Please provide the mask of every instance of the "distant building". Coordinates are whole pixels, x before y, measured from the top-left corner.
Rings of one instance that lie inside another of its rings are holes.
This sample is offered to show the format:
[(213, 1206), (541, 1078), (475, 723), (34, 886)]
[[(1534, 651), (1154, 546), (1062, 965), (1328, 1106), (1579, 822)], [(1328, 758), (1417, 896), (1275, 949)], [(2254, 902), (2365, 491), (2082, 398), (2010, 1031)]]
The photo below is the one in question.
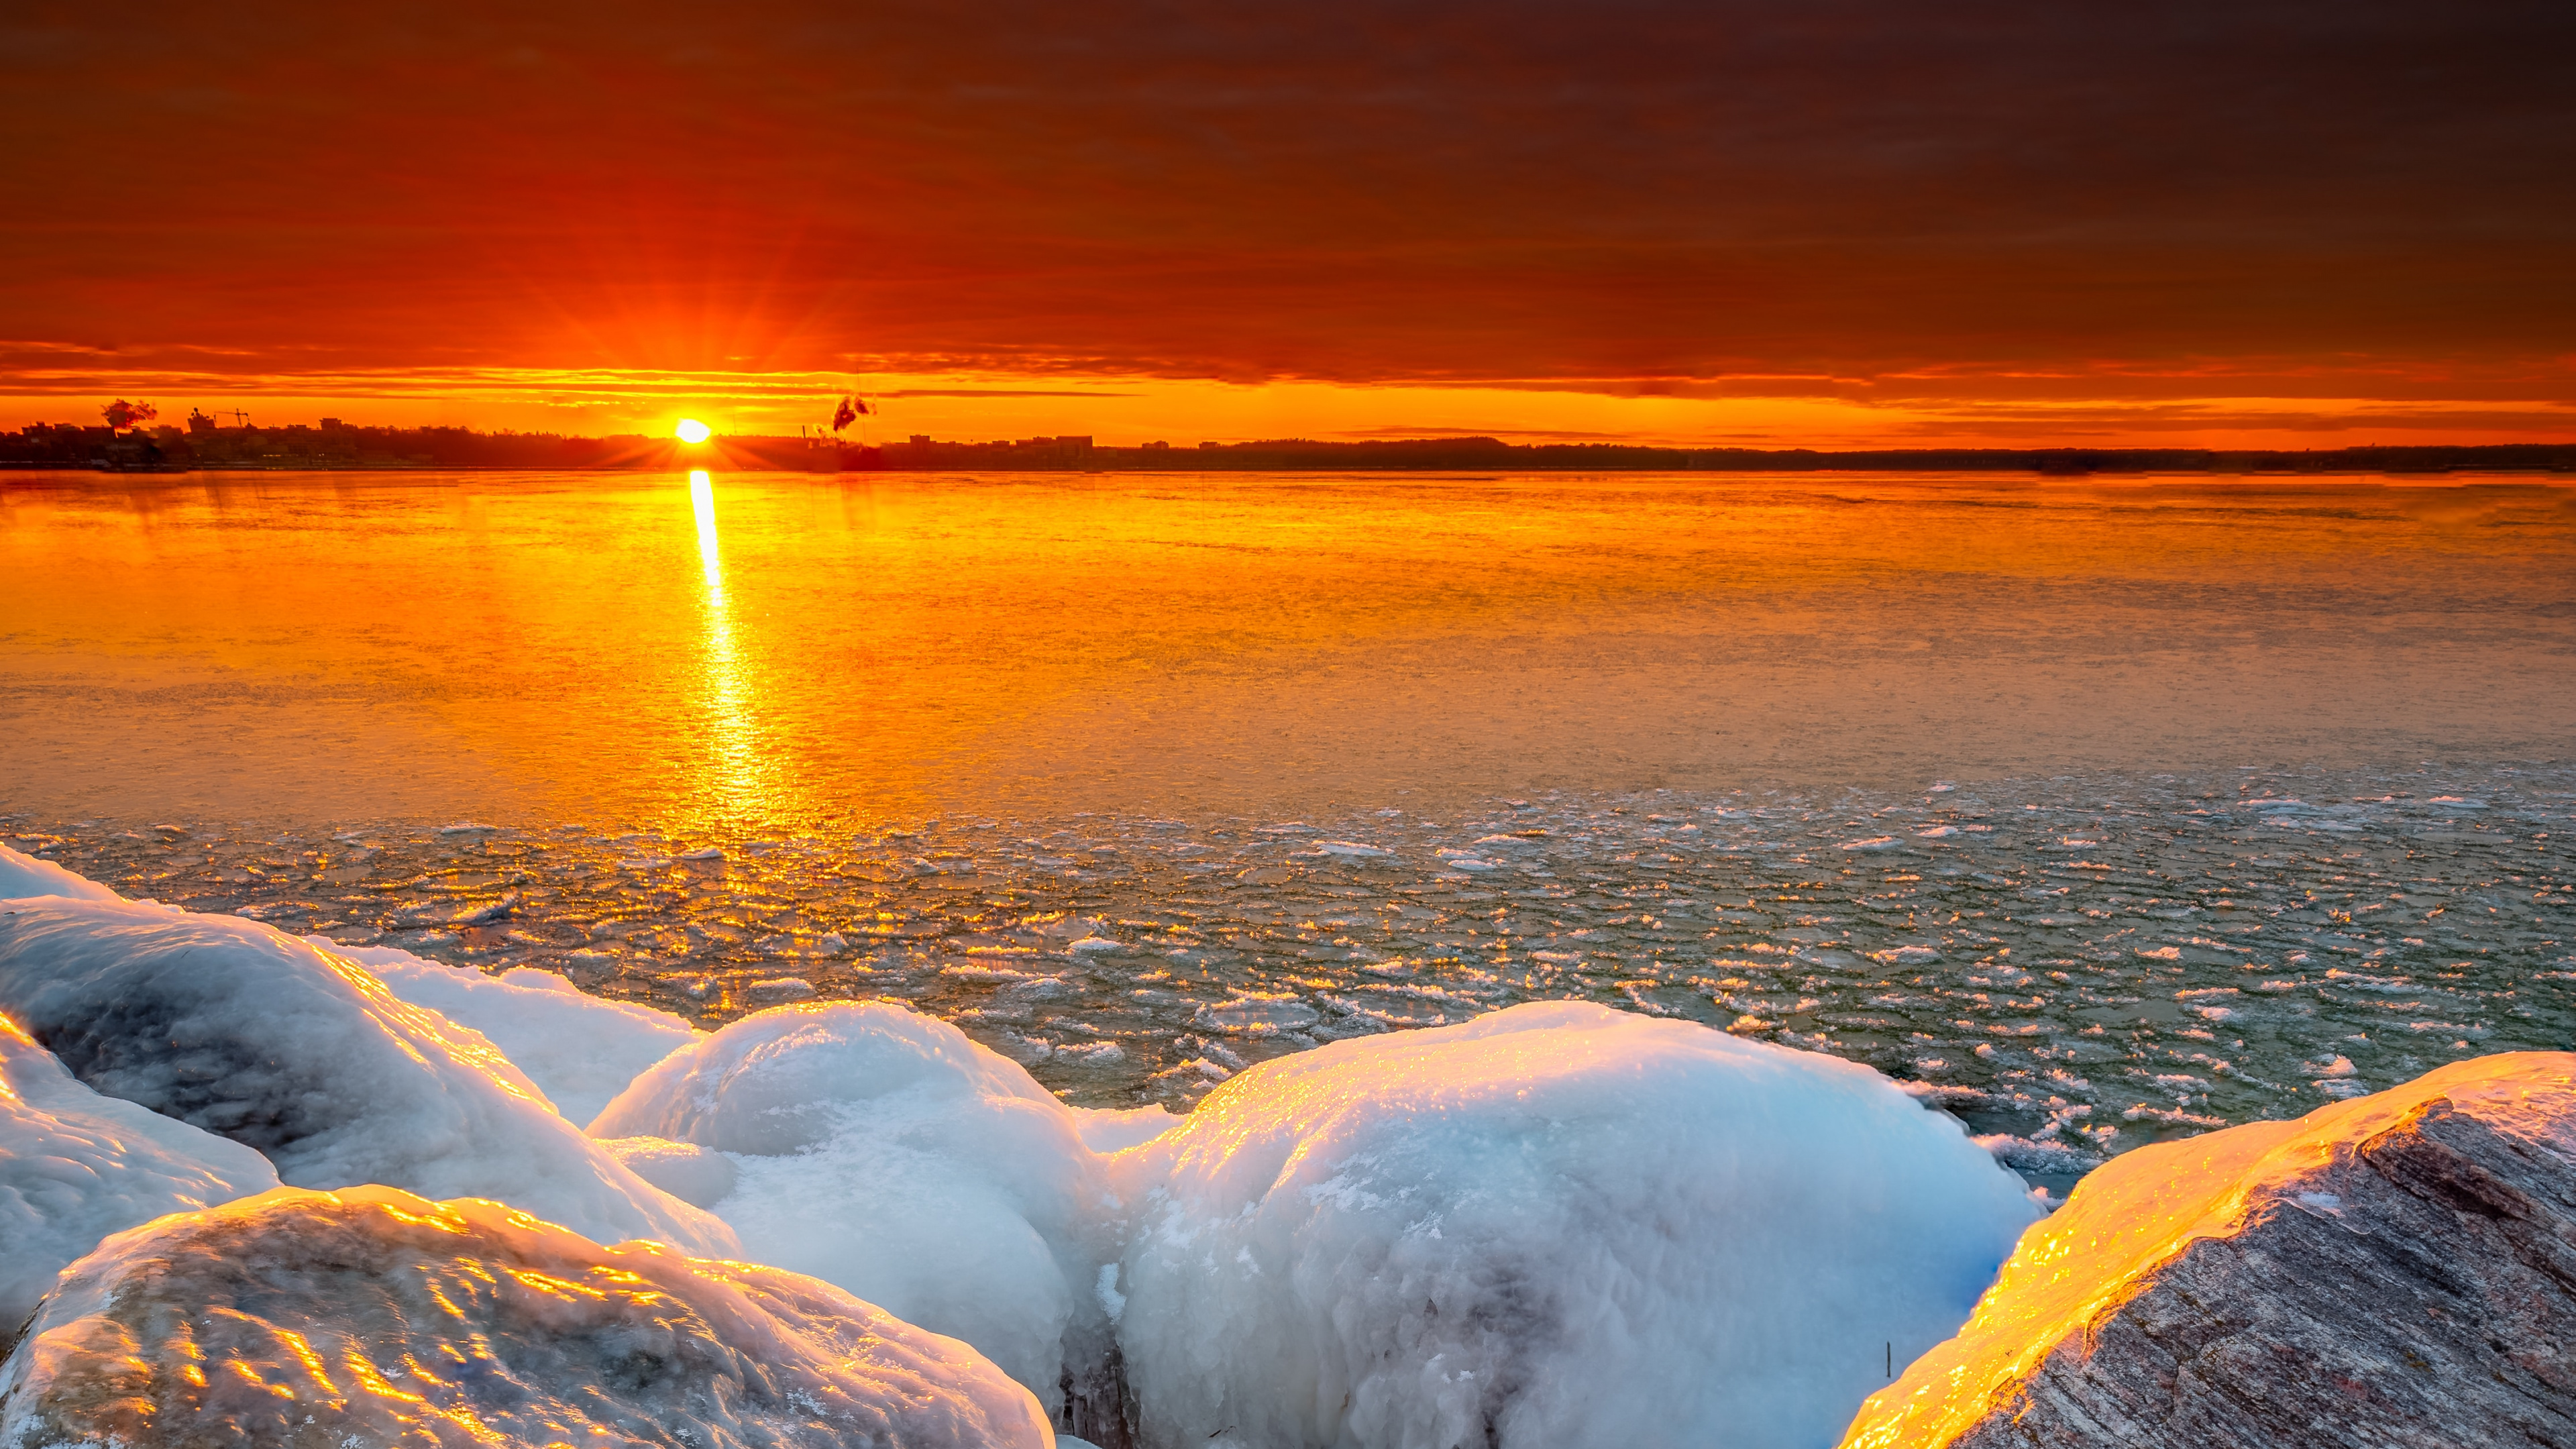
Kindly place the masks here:
[(933, 441), (929, 435), (915, 434), (909, 436), (909, 443), (913, 446), (927, 446)]

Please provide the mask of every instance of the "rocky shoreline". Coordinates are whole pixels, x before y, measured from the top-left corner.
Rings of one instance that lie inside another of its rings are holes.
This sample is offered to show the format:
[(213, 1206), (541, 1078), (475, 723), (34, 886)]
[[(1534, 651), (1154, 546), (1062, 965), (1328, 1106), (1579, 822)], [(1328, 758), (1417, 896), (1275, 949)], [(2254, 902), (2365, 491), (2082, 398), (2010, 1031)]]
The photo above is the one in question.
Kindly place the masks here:
[[(0, 1449), (82, 1443), (932, 1445), (1417, 1449), (1707, 1443), (1759, 1449), (2068, 1445), (2576, 1445), (2576, 1055), (2514, 1052), (2450, 1065), (2388, 1092), (2123, 1154), (2050, 1216), (1957, 1127), (1864, 1066), (1594, 1005), (1531, 1002), (1457, 1025), (1341, 1042), (1244, 1071), (1186, 1116), (1074, 1110), (950, 1026), (887, 1004), (798, 1003), (705, 1033), (651, 1011), (137, 901), (0, 847)], [(540, 1021), (550, 1052), (505, 1056)]]

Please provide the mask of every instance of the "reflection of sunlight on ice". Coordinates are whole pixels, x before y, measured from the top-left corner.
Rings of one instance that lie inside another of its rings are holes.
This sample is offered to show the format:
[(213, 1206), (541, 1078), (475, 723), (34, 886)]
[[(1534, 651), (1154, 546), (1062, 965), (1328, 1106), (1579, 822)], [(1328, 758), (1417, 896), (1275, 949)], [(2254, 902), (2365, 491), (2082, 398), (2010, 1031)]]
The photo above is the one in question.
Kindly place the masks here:
[(705, 470), (693, 470), (688, 477), (705, 587), (706, 624), (703, 653), (704, 691), (711, 717), (713, 752), (699, 786), (699, 814), (742, 820), (764, 813), (765, 807), (775, 806), (750, 708), (751, 681), (737, 653), (723, 575), (711, 477)]

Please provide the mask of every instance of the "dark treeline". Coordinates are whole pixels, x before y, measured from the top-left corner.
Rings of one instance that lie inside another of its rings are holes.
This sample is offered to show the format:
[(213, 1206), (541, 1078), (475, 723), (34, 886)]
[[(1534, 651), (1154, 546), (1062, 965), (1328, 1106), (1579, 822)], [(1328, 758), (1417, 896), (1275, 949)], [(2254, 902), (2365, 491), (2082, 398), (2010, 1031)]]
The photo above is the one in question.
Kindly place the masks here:
[(942, 442), (923, 437), (878, 446), (796, 437), (722, 437), (698, 448), (636, 434), (596, 438), (441, 427), (357, 427), (326, 419), (318, 426), (212, 428), (195, 419), (192, 427), (113, 432), (104, 426), (38, 424), (0, 437), (0, 467), (156, 471), (418, 469), (664, 470), (681, 467), (818, 472), (901, 470), (1086, 471), (1966, 471), (2043, 473), (2576, 471), (2576, 443), (2273, 450), (2035, 448), (1828, 451), (1676, 448), (1611, 444), (1510, 444), (1488, 437), (1365, 442), (1297, 440), (1105, 447), (1076, 436), (975, 443)]

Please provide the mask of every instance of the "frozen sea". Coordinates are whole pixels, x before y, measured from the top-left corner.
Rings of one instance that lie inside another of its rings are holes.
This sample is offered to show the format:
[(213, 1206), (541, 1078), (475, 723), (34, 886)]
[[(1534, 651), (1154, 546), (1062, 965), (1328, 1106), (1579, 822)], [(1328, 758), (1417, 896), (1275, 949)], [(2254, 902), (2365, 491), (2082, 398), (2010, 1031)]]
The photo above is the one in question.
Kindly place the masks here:
[(1968, 1122), (2007, 1163), (2054, 1189), (2126, 1148), (2390, 1086), (2450, 1059), (2576, 1040), (2576, 883), (2563, 864), (2576, 798), (2576, 487), (2552, 478), (749, 476), (251, 475), (142, 480), (0, 474), (0, 837), (126, 893), (492, 969), (531, 965), (713, 1025), (788, 999), (893, 997), (958, 1024), (1079, 1105), (1187, 1104), (1248, 1063), (1341, 1037), (1442, 1024), (1532, 999), (1594, 1000), (1866, 1061)]

